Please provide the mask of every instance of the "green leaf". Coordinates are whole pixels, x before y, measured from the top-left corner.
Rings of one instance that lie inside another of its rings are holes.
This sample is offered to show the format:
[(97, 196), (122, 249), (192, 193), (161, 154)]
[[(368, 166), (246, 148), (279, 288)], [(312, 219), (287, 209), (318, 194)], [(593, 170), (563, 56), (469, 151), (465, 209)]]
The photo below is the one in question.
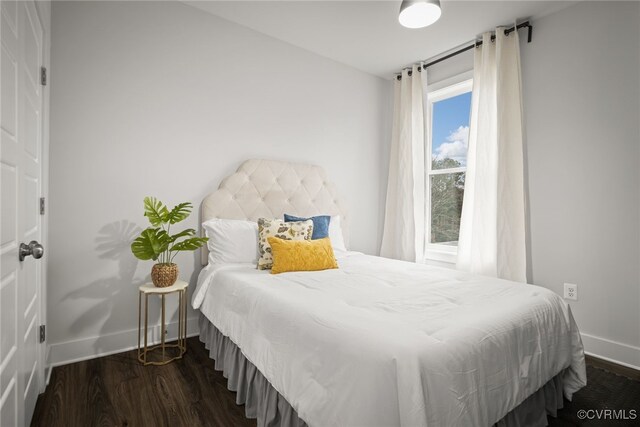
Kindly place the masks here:
[(166, 206), (162, 202), (158, 200), (154, 197), (145, 197), (144, 201), (144, 205), (145, 213), (144, 215), (148, 217), (150, 223), (155, 227), (157, 227), (164, 223), (168, 222), (167, 215), (168, 217), (169, 212)]
[(169, 236), (170, 240), (170, 242), (173, 242), (182, 237), (188, 237), (195, 236), (195, 230), (193, 229), (187, 229), (179, 233)]
[(170, 243), (171, 243), (170, 238), (165, 231), (158, 228), (149, 228), (142, 231), (139, 237), (134, 240), (131, 245), (132, 254), (141, 260), (157, 260), (160, 254), (167, 250)]
[(153, 230), (157, 230), (156, 235), (157, 244), (158, 244), (160, 248), (165, 248), (161, 250), (163, 251), (167, 250), (169, 244), (173, 241), (171, 237), (167, 232), (167, 231), (161, 228), (158, 228)]
[(192, 208), (192, 204), (188, 202), (182, 203), (175, 206), (171, 211), (167, 213), (166, 217), (166, 221), (170, 223), (170, 224), (174, 224), (179, 222), (185, 219), (190, 215)]
[(194, 238), (187, 239), (180, 242), (175, 243), (170, 249), (170, 251), (193, 251), (199, 248), (207, 242), (209, 238), (203, 237), (192, 237)]

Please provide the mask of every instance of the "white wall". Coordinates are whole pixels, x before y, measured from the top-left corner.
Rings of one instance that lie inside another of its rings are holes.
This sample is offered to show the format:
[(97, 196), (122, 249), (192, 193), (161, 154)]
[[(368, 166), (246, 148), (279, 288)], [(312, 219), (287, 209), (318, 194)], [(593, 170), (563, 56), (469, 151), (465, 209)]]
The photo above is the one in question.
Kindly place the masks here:
[[(598, 2), (586, 1), (533, 21), (533, 43), (527, 44), (525, 31), (520, 33), (526, 134), (526, 164), (528, 179), (529, 214), (528, 277), (530, 282), (544, 286), (562, 295), (564, 282), (578, 283), (580, 300), (570, 303), (588, 352), (623, 363), (640, 367), (640, 80), (640, 2)], [(434, 83), (473, 68), (473, 55), (466, 53), (429, 69), (430, 81)]]
[[(387, 82), (176, 2), (54, 2), (51, 83), (50, 229), (48, 301), (48, 341), (52, 346), (52, 364), (114, 351), (135, 345), (137, 322), (137, 285), (147, 281), (152, 262), (137, 262), (128, 249), (138, 227), (146, 226), (142, 210), (142, 197), (152, 194), (171, 204), (190, 200), (195, 206), (246, 158), (268, 158), (315, 163), (324, 167), (341, 190), (351, 217), (350, 239), (353, 249), (375, 254), (379, 245), (387, 162), (384, 146), (388, 135), (389, 86)], [(178, 257), (182, 277), (194, 283), (199, 268), (196, 253)], [(185, 225), (197, 228), (197, 213)]]
[(640, 181), (640, 4), (636, 2), (583, 2), (557, 13), (534, 21), (534, 43), (522, 45), (522, 56), (530, 206), (530, 272), (534, 283), (543, 285), (562, 295), (564, 282), (578, 283), (579, 300), (570, 304), (583, 335), (587, 351), (640, 367), (640, 195), (638, 186)]

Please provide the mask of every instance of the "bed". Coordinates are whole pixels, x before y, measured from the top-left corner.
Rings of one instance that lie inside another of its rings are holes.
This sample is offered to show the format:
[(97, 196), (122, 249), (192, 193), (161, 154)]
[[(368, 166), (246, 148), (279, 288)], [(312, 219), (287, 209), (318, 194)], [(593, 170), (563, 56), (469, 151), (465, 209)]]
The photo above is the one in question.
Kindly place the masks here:
[[(463, 273), (454, 270), (398, 261), (347, 251), (336, 252), (340, 269), (312, 272), (297, 272), (274, 275), (246, 263), (209, 264), (207, 252), (203, 250), (203, 267), (191, 303), (200, 313), (200, 339), (205, 343), (216, 366), (228, 379), (228, 388), (237, 392), (237, 404), (244, 404), (247, 417), (257, 418), (258, 425), (363, 426), (546, 426), (546, 417), (562, 407), (563, 397), (569, 398), (586, 383), (583, 346), (569, 306), (558, 296), (545, 288)], [(285, 212), (305, 216), (323, 213), (342, 216), (345, 238), (348, 219), (336, 190), (318, 166), (262, 160), (247, 160), (202, 202), (202, 219), (219, 218), (256, 220), (260, 217), (281, 217)]]

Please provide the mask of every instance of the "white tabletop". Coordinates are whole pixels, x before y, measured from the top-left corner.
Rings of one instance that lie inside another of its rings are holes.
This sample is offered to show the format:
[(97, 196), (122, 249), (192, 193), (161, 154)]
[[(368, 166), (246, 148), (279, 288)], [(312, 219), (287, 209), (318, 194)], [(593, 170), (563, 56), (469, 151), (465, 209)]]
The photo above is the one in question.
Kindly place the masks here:
[(174, 284), (168, 287), (157, 287), (152, 283), (147, 283), (139, 287), (139, 291), (146, 294), (164, 294), (182, 290), (186, 289), (188, 287), (188, 283), (181, 280), (177, 280)]

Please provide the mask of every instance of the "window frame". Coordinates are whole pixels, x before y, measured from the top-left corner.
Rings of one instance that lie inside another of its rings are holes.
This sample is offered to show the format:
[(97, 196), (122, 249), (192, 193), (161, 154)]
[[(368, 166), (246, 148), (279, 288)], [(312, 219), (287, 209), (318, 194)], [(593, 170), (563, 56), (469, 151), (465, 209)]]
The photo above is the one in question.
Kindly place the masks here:
[(455, 264), (457, 259), (457, 254), (458, 246), (431, 243), (431, 177), (435, 175), (453, 173), (466, 172), (467, 166), (457, 168), (441, 169), (432, 170), (432, 144), (433, 104), (439, 101), (473, 91), (473, 82), (472, 73), (468, 72), (447, 80), (428, 88), (425, 94), (426, 116), (427, 131), (425, 137), (425, 219), (424, 252), (425, 262), (430, 261), (434, 261)]

